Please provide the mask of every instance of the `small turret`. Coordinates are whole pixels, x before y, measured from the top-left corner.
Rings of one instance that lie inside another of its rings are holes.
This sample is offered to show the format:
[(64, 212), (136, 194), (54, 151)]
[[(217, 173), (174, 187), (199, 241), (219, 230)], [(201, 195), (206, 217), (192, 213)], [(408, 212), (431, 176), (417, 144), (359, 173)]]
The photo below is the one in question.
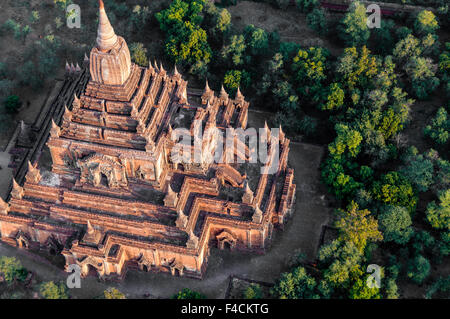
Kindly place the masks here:
[(245, 204), (251, 205), (253, 201), (254, 195), (253, 191), (250, 188), (248, 184), (248, 181), (246, 181), (244, 194), (243, 194), (242, 198), (242, 202)]
[(60, 133), (60, 127), (58, 127), (56, 123), (55, 123), (53, 119), (51, 121), (51, 126), (50, 133), (51, 137), (55, 138), (59, 137)]
[(88, 219), (87, 224), (87, 234), (91, 235), (94, 234), (95, 230), (93, 226), (92, 225)]
[(238, 102), (243, 102), (245, 99), (242, 93), (241, 92), (239, 86), (236, 93), (235, 100)]
[(2, 214), (7, 215), (9, 211), (10, 207), (11, 206), (0, 197), (0, 214)]
[(18, 184), (14, 178), (12, 179), (13, 183), (13, 187), (11, 192), (11, 196), (16, 199), (22, 199), (24, 192), (23, 187), (22, 187)]
[(26, 180), (28, 183), (37, 184), (38, 184), (41, 178), (41, 175), (39, 169), (37, 168), (37, 164), (36, 164), (33, 166), (29, 160), (28, 163), (28, 170), (26, 176)]

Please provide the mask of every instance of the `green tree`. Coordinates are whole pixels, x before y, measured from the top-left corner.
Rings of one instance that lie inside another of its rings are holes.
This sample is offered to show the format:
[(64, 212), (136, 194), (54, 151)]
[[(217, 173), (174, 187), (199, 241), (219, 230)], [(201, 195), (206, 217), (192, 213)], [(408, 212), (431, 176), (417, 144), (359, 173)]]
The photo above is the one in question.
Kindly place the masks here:
[(243, 294), (243, 298), (246, 299), (261, 299), (262, 297), (262, 290), (260, 285), (252, 283), (244, 290)]
[(356, 281), (351, 288), (349, 292), (349, 298), (352, 299), (381, 299), (380, 289), (375, 287), (370, 287), (367, 285), (367, 281), (368, 275), (367, 275), (360, 278), (356, 280)]
[(341, 38), (345, 41), (348, 46), (362, 46), (366, 43), (370, 36), (370, 32), (367, 25), (367, 21), (366, 10), (365, 6), (358, 1), (356, 1), (351, 3), (347, 13), (341, 22), (340, 29), (340, 33)]
[(397, 172), (389, 172), (381, 176), (380, 180), (373, 183), (372, 191), (374, 198), (386, 204), (396, 206), (402, 206), (407, 208), (410, 213), (414, 212), (416, 206), (417, 198), (410, 183), (404, 176)]
[(316, 280), (307, 273), (304, 267), (297, 267), (291, 272), (283, 273), (278, 281), (272, 289), (272, 294), (276, 297), (282, 299), (305, 299), (318, 298), (316, 290), (317, 285)]
[(430, 272), (431, 267), (429, 262), (426, 258), (421, 255), (418, 255), (418, 256), (408, 262), (407, 269), (407, 277), (417, 284), (421, 284), (428, 276)]
[(190, 288), (185, 288), (176, 294), (172, 296), (172, 299), (207, 299), (205, 298), (207, 297), (202, 294), (189, 289)]
[(439, 205), (434, 201), (428, 204), (426, 212), (427, 221), (428, 220), (432, 227), (439, 229), (450, 230), (450, 189), (445, 190), (439, 193)]
[(450, 292), (450, 276), (446, 276), (448, 277), (439, 277), (427, 290), (425, 297), (426, 299), (430, 299), (434, 296), (433, 295), (439, 292), (444, 293)]
[(418, 13), (418, 14), (414, 23), (414, 27), (415, 31), (419, 34), (434, 33), (439, 27), (436, 17), (432, 11), (427, 10), (423, 10)]
[(38, 22), (40, 20), (40, 16), (39, 11), (35, 10), (31, 12), (30, 19), (29, 19), (32, 24), (34, 24)]
[(246, 71), (234, 70), (228, 70), (224, 77), (224, 82), (223, 80), (224, 85), (230, 92), (234, 94), (239, 87), (246, 87), (249, 85), (250, 79), (249, 75)]
[(407, 209), (403, 207), (386, 205), (381, 207), (379, 214), (378, 221), (381, 232), (382, 231), (384, 239), (387, 242), (392, 241), (398, 244), (406, 244), (409, 240), (413, 234), (411, 217)]
[(264, 29), (258, 28), (253, 25), (247, 25), (244, 30), (244, 36), (246, 40), (248, 50), (251, 55), (256, 56), (261, 56), (265, 55), (268, 51), (269, 47), (269, 35)]
[(228, 61), (232, 61), (234, 66), (239, 66), (245, 62), (245, 54), (246, 46), (245, 39), (243, 35), (234, 35), (229, 39), (229, 43), (223, 46), (220, 52), (221, 57), (228, 62)]
[(362, 210), (358, 210), (358, 205), (353, 200), (346, 210), (339, 209), (337, 214), (341, 217), (336, 221), (335, 225), (339, 230), (340, 236), (339, 238), (344, 241), (352, 241), (360, 251), (363, 251), (368, 241), (378, 241), (384, 239), (378, 228), (378, 221), (370, 215), (370, 211), (366, 209)]
[(43, 298), (48, 299), (69, 299), (68, 290), (65, 284), (61, 282), (62, 283), (55, 283), (52, 281), (48, 282), (46, 282), (42, 284), (41, 283), (40, 289), (39, 291)]
[(415, 37), (411, 33), (404, 38), (397, 42), (393, 51), (393, 55), (396, 60), (399, 64), (404, 64), (410, 58), (415, 56), (419, 56), (422, 52), (422, 48), (420, 46), (420, 40)]
[(345, 49), (343, 54), (339, 57), (336, 72), (337, 72), (342, 84), (344, 84), (349, 91), (353, 91), (357, 86), (364, 88), (368, 87), (372, 80), (374, 78), (380, 74), (379, 69), (379, 63), (374, 55), (373, 56), (368, 48), (364, 46), (360, 49), (353, 47)]
[(386, 299), (398, 299), (399, 297), (398, 287), (394, 279), (391, 278), (386, 281), (385, 293)]
[(182, 62), (191, 66), (191, 72), (197, 73), (201, 73), (205, 72), (205, 67), (211, 61), (212, 52), (207, 40), (207, 35), (205, 30), (200, 27), (203, 18), (201, 14), (204, 6), (204, 0), (174, 0), (168, 8), (160, 12), (156, 13), (156, 18), (160, 25), (161, 30), (166, 33), (166, 43), (165, 47), (167, 55), (176, 63)]
[(361, 134), (357, 131), (352, 129), (346, 125), (342, 124), (336, 124), (335, 128), (337, 136), (333, 143), (329, 144), (328, 148), (331, 155), (336, 156), (341, 155), (345, 153), (352, 157), (356, 157), (360, 151), (360, 146), (362, 139)]
[(362, 183), (357, 181), (349, 172), (355, 172), (358, 166), (356, 163), (349, 161), (345, 158), (341, 156), (329, 156), (324, 163), (322, 167), (322, 177), (324, 181), (329, 187), (330, 191), (335, 194), (338, 199), (343, 199), (347, 197), (353, 197), (356, 191), (362, 187), (364, 187)]
[(28, 273), (27, 271), (15, 257), (11, 257), (1, 256), (0, 259), (0, 273), (8, 284), (10, 284), (16, 280), (23, 281), (26, 277)]
[(328, 90), (329, 94), (328, 92), (327, 101), (323, 104), (321, 105), (321, 109), (324, 110), (330, 110), (330, 111), (339, 109), (343, 106), (344, 102), (345, 93), (344, 92), (338, 83), (333, 83), (329, 86)]
[(395, 28), (395, 24), (393, 21), (389, 20), (382, 19), (381, 22), (380, 28), (375, 28), (371, 31), (373, 40), (371, 42), (376, 52), (385, 56), (392, 53), (393, 48), (395, 43), (393, 36), (393, 29)]
[(215, 18), (215, 22), (214, 29), (213, 29), (216, 35), (221, 34), (227, 33), (230, 30), (231, 26), (231, 15), (227, 9), (222, 9), (218, 11), (218, 13)]
[(139, 65), (139, 66), (146, 67), (148, 66), (147, 50), (142, 43), (131, 43), (130, 48), (130, 50), (132, 61)]
[(106, 289), (104, 292), (104, 298), (107, 299), (126, 299), (125, 295), (116, 288), (111, 287), (111, 288)]
[[(150, 17), (150, 11), (148, 7), (146, 6), (142, 7), (139, 5), (134, 5), (132, 13), (131, 11), (130, 21), (132, 25), (135, 30), (143, 30)], [(120, 6), (117, 6), (115, 12), (119, 13), (119, 16), (128, 14), (128, 9), (129, 8), (118, 5)]]
[(405, 66), (405, 71), (411, 83), (412, 91), (417, 98), (421, 99), (425, 99), (438, 87), (440, 82), (438, 78), (435, 76), (436, 66), (431, 59), (427, 58), (413, 56), (410, 58)]
[(400, 171), (410, 182), (414, 186), (417, 191), (422, 192), (426, 192), (433, 183), (434, 171), (434, 166), (432, 160), (421, 154), (419, 154), (414, 156), (410, 156), (406, 161), (406, 165), (402, 167)]
[(441, 107), (438, 110), (434, 118), (432, 118), (430, 124), (426, 126), (424, 130), (424, 134), (432, 139), (438, 144), (445, 144), (449, 140), (450, 136), (450, 118), (445, 108)]
[(294, 77), (297, 88), (297, 92), (305, 99), (314, 101), (318, 101), (321, 91), (323, 90), (322, 85), (323, 81), (327, 79), (327, 58), (329, 54), (328, 50), (321, 48), (312, 47), (306, 50), (300, 49), (297, 54), (293, 59), (293, 62), (291, 67), (294, 73)]
[(320, 5), (319, 1), (317, 0), (295, 0), (296, 5), (299, 10), (306, 13), (310, 12), (314, 9), (319, 7)]
[(326, 35), (328, 32), (328, 27), (327, 20), (325, 14), (325, 10), (321, 8), (315, 8), (309, 13), (306, 15), (308, 26), (319, 34), (322, 35)]
[(364, 259), (362, 252), (358, 249), (352, 241), (345, 241), (335, 240), (331, 243), (321, 247), (318, 254), (319, 266), (322, 269), (324, 280), (333, 288), (345, 291), (351, 287), (351, 283), (360, 278), (364, 273), (361, 268), (361, 264)]

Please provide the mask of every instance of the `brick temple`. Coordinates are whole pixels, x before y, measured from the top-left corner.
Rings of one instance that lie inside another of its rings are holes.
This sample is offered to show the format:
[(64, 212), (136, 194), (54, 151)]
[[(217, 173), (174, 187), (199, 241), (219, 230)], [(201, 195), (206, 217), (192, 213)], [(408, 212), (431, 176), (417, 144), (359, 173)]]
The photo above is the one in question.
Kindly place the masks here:
[(213, 136), (202, 143), (202, 161), (198, 163), (183, 162), (183, 157), (170, 156), (176, 141), (172, 132), (178, 128), (185, 128), (194, 135), (194, 121), (201, 121), (201, 131), (213, 128), (223, 131), (229, 128), (246, 129), (249, 104), (239, 90), (233, 100), (223, 89), (217, 96), (206, 83), (205, 91), (193, 102), (188, 101), (187, 84), (175, 67), (172, 72), (167, 72), (161, 64), (154, 63), (145, 68), (132, 63), (126, 41), (115, 34), (100, 0), (99, 23), (96, 45), (85, 62), (89, 78), (78, 96), (74, 96), (71, 105), (65, 107), (60, 120), (51, 122), (46, 143), (52, 158), (51, 172), (40, 168), (37, 161), (29, 161), (23, 185), (13, 179), (11, 193), (6, 202), (0, 198), (0, 232), (2, 241), (22, 249), (45, 250), (52, 254), (61, 254), (65, 257), (66, 271), (71, 264), (79, 264), (83, 277), (95, 272), (101, 278), (122, 277), (130, 267), (145, 271), (168, 272), (175, 276), (186, 276), (201, 278), (206, 269), (211, 247), (263, 253), (268, 248), (274, 227), (282, 228), (293, 207), (296, 189), (293, 170), (287, 167), (290, 140), (281, 132), (276, 138), (265, 126), (263, 137), (271, 151), (275, 142), (278, 146), (277, 153), (269, 154), (269, 161), (279, 156), (276, 174), (264, 170), (267, 165), (249, 162), (250, 149), (244, 144), (244, 152), (235, 152), (231, 155), (245, 163), (218, 163), (205, 160), (219, 145)]

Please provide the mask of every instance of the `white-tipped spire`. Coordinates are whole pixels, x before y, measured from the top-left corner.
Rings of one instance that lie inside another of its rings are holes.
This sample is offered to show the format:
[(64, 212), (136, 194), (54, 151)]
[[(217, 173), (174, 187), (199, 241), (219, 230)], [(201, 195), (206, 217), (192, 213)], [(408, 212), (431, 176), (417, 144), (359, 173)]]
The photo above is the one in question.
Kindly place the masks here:
[(116, 43), (118, 39), (114, 31), (113, 27), (112, 27), (105, 11), (103, 0), (99, 0), (99, 22), (97, 34), (97, 47), (102, 51), (107, 51), (113, 47)]
[(13, 182), (13, 186), (11, 192), (11, 196), (16, 199), (22, 199), (24, 192), (23, 188), (19, 185), (13, 177), (12, 182)]
[(228, 98), (229, 96), (224, 87), (223, 84), (222, 84), (219, 96), (220, 98), (226, 100), (224, 101), (228, 101)]
[(87, 224), (87, 233), (91, 235), (95, 232), (95, 230), (93, 226), (92, 225), (88, 219)]
[(0, 214), (2, 214), (7, 215), (9, 211), (9, 205), (8, 203), (4, 201), (2, 197), (0, 197)]
[(239, 87), (238, 86), (235, 98), (237, 100), (243, 100), (244, 98), (243, 94), (241, 92)]
[(59, 137), (60, 131), (60, 129), (54, 121), (52, 117), (51, 123), (51, 127), (50, 132), (51, 137)]

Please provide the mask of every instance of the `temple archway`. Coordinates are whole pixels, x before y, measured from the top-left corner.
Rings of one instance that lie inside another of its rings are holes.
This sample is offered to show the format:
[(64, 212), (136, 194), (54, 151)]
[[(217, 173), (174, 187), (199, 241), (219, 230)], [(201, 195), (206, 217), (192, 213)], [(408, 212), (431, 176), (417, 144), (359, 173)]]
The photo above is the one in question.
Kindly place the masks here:
[(237, 240), (234, 235), (233, 235), (229, 232), (225, 230), (221, 231), (216, 237), (219, 249), (223, 250), (226, 248), (230, 248), (228, 249), (232, 250), (236, 248)]

